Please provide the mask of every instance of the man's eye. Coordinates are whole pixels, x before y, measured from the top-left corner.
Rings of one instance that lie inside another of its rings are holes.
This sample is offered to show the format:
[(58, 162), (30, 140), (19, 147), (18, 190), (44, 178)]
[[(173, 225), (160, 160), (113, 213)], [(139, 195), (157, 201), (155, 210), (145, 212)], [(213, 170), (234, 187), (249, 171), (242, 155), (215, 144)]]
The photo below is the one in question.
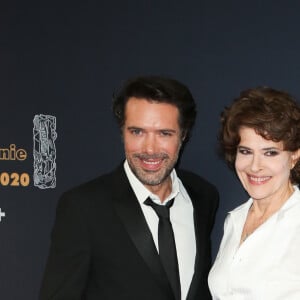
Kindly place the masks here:
[(135, 135), (139, 135), (143, 132), (139, 129), (133, 129), (129, 132), (131, 132), (131, 134)]
[(171, 132), (167, 131), (161, 131), (161, 135), (164, 136), (170, 136), (173, 134)]

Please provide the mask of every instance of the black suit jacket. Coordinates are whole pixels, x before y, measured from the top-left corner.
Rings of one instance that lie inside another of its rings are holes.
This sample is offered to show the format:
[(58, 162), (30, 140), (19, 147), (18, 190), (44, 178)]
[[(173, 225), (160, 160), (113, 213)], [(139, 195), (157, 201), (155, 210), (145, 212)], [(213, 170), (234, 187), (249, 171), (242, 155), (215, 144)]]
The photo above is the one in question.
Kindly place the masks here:
[[(122, 166), (117, 170), (71, 190), (63, 195), (58, 204), (55, 223), (53, 230), (50, 251), (40, 292), (40, 300), (81, 300), (175, 300), (172, 291), (162, 267), (151, 234), (140, 207)], [(198, 176), (189, 172), (177, 172), (193, 202), (197, 251), (194, 274), (187, 300), (203, 300), (210, 299), (207, 283), (207, 277), (211, 262), (210, 253), (210, 236), (218, 200), (218, 194), (214, 186)]]

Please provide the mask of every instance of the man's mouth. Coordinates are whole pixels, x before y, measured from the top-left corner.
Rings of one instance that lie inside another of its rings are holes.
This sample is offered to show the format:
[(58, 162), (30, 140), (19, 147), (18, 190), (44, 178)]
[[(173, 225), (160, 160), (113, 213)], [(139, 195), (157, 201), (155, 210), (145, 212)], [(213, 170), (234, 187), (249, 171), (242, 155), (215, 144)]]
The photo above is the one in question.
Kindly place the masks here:
[(166, 154), (146, 155), (148, 154), (139, 154), (134, 156), (136, 157), (134, 158), (138, 158), (141, 163), (141, 166), (144, 170), (149, 171), (156, 171), (161, 168), (162, 165), (164, 160), (168, 158), (168, 155)]

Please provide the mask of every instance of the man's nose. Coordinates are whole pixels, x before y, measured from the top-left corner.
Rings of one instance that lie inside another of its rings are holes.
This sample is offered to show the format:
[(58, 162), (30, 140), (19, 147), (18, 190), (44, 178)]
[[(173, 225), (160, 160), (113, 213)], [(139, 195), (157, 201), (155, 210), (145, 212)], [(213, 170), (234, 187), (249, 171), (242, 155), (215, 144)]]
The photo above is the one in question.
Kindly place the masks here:
[(149, 134), (145, 137), (144, 144), (144, 152), (151, 154), (155, 153), (157, 146), (157, 141), (155, 135), (151, 134)]

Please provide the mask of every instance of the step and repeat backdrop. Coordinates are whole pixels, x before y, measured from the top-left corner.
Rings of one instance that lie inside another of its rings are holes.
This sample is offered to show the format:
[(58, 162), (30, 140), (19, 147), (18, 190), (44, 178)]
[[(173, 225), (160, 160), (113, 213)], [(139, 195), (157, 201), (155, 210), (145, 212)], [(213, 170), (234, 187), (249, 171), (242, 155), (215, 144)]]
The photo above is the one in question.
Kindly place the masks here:
[(72, 187), (89, 180), (116, 167), (123, 158), (123, 147), (118, 129), (111, 112), (111, 102), (113, 91), (126, 79), (133, 76), (155, 74), (173, 77), (183, 82), (189, 87), (197, 102), (198, 114), (192, 137), (181, 159), (181, 167), (191, 170), (203, 176), (216, 185), (220, 192), (221, 200), (212, 237), (213, 253), (215, 257), (222, 234), (226, 212), (248, 199), (234, 175), (217, 156), (217, 139), (220, 111), (244, 89), (264, 85), (287, 91), (300, 100), (300, 62), (299, 19), (300, 4), (296, 1), (250, 1), (246, 3), (238, 1), (189, 1), (183, 5), (165, 1), (103, 1), (41, 2), (28, 0), (20, 3), (8, 2), (0, 5), (0, 243), (0, 298), (4, 300), (37, 300), (41, 280), (47, 257), (57, 201), (62, 193)]

